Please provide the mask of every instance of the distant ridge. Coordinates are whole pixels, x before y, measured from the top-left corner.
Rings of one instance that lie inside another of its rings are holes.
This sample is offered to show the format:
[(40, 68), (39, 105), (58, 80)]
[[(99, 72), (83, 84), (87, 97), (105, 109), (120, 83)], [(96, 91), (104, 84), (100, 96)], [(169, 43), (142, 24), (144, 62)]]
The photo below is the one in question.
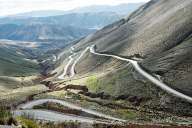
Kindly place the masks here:
[(144, 4), (145, 3), (130, 3), (126, 4), (122, 4), (113, 6), (105, 5), (99, 5), (89, 6), (78, 8), (76, 8), (72, 10), (67, 11), (57, 10), (50, 10), (34, 11), (28, 12), (16, 14), (7, 16), (8, 17), (16, 17), (20, 18), (35, 17), (44, 17), (55, 16), (67, 14), (72, 13), (88, 13), (93, 12), (91, 13), (106, 12), (112, 12), (116, 13), (120, 15), (128, 15), (126, 14), (130, 13), (136, 9), (140, 6)]

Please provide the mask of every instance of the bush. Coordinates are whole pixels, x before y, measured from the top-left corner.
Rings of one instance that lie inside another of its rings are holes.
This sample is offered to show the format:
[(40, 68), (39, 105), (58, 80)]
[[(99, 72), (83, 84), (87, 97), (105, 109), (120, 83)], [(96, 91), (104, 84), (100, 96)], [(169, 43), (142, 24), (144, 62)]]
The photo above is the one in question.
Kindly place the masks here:
[(96, 76), (92, 76), (88, 78), (86, 82), (86, 84), (90, 90), (95, 92), (98, 91), (98, 85), (99, 87), (98, 82), (99, 82)]
[(7, 124), (10, 118), (12, 118), (12, 115), (10, 111), (7, 107), (3, 106), (0, 106), (0, 124), (2, 125)]
[(22, 128), (39, 128), (38, 124), (34, 121), (29, 119), (27, 119), (23, 117), (18, 117), (17, 119), (22, 126)]
[(43, 128), (79, 128), (80, 124), (80, 123), (72, 121), (67, 121), (62, 123), (56, 124), (55, 124), (52, 122), (45, 123), (40, 126)]

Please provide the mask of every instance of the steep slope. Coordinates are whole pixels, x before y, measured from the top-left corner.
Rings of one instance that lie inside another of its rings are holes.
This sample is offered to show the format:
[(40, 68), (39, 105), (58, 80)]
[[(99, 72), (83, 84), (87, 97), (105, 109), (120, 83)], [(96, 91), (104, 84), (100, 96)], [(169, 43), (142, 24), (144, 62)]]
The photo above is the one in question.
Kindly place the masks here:
[[(191, 71), (192, 57), (191, 59), (192, 52), (191, 48), (192, 20), (192, 1), (186, 0), (176, 0), (172, 1), (162, 0), (152, 0), (137, 10), (128, 17), (110, 25), (95, 33), (83, 39), (74, 46), (76, 52), (81, 51), (92, 44), (96, 44), (97, 50), (99, 52), (103, 52), (126, 57), (134, 57), (132, 56), (143, 58), (139, 63), (144, 69), (152, 74), (156, 74), (161, 75), (161, 79), (170, 86), (190, 96), (192, 91)], [(101, 57), (87, 53), (79, 62), (76, 67), (77, 76), (81, 77), (86, 74), (93, 75), (94, 77), (88, 77), (83, 84), (87, 84), (91, 90), (99, 92), (103, 91), (106, 93), (113, 95), (136, 95), (145, 99), (149, 99), (144, 103), (143, 106), (171, 112), (175, 112), (178, 114), (191, 115), (191, 104), (186, 103), (179, 99), (166, 93), (158, 88), (149, 81), (143, 78), (140, 74), (135, 71), (131, 65), (127, 65), (127, 63), (108, 57)]]
[[(190, 34), (191, 17), (190, 12), (191, 14), (191, 6), (190, 8), (191, 1), (176, 1), (172, 2), (165, 1), (153, 1), (143, 6), (138, 10), (131, 14), (131, 16), (126, 19), (123, 19), (111, 25), (106, 27), (92, 36), (86, 38), (79, 43), (79, 45), (84, 44), (91, 42), (97, 44), (98, 51), (112, 51), (113, 53), (117, 53), (123, 55), (129, 56), (130, 55), (139, 54), (142, 56), (147, 56), (151, 55), (155, 52), (159, 53), (174, 46), (184, 38)], [(115, 50), (115, 47), (120, 47), (121, 49), (119, 51)], [(169, 7), (173, 6), (173, 8)]]
[(39, 83), (40, 75), (41, 77), (40, 72), (42, 72), (42, 69), (37, 61), (38, 60), (32, 59), (36, 57), (30, 52), (34, 49), (34, 53), (35, 52), (36, 44), (32, 42), (20, 42), (4, 40), (0, 40), (0, 103), (1, 105), (12, 104), (16, 103), (19, 101), (25, 101), (27, 97), (33, 94), (39, 93), (40, 92), (46, 90), (46, 88), (44, 85), (40, 85)]

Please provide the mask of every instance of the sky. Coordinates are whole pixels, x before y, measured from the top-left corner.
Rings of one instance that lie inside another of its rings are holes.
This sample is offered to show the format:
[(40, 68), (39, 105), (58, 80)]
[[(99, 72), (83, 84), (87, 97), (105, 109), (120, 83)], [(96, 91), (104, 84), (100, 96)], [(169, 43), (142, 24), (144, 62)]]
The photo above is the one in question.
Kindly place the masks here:
[(44, 10), (70, 10), (75, 8), (87, 6), (94, 5), (116, 5), (124, 3), (129, 3), (146, 2), (150, 0), (0, 0), (0, 16), (5, 16), (20, 13), (33, 11)]

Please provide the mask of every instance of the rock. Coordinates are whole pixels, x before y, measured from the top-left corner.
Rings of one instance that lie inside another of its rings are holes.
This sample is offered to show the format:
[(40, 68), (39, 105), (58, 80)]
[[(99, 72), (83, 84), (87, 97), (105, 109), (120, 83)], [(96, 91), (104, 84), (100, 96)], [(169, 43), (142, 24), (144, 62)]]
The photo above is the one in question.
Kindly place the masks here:
[(42, 81), (41, 84), (43, 84), (50, 89), (54, 89), (54, 85), (52, 81)]
[(104, 93), (105, 92), (99, 92), (101, 93), (97, 93), (97, 97), (101, 97), (99, 98), (103, 97)]
[(137, 96), (130, 96), (128, 99), (129, 102), (135, 102), (137, 100)]
[(89, 97), (94, 98), (98, 98), (98, 94), (94, 93), (90, 93)]
[(134, 104), (132, 105), (139, 106), (140, 105), (144, 98), (142, 97), (137, 97), (137, 98)]
[(129, 98), (130, 95), (122, 95), (118, 96), (114, 99), (117, 100), (124, 100), (128, 98)]
[(89, 92), (82, 93), (86, 96), (90, 96), (92, 94), (90, 92)]
[(13, 125), (17, 126), (18, 124), (17, 120), (12, 117), (10, 118), (9, 119), (7, 123), (9, 125)]
[(101, 98), (102, 99), (109, 99), (111, 96), (107, 94), (103, 94)]
[(88, 88), (86, 86), (78, 85), (67, 85), (63, 88), (66, 90), (70, 89), (77, 90), (82, 90), (84, 92), (88, 92)]
[(160, 101), (160, 105), (164, 107), (168, 104), (172, 102), (171, 101), (170, 97), (169, 97), (165, 95), (161, 97)]

